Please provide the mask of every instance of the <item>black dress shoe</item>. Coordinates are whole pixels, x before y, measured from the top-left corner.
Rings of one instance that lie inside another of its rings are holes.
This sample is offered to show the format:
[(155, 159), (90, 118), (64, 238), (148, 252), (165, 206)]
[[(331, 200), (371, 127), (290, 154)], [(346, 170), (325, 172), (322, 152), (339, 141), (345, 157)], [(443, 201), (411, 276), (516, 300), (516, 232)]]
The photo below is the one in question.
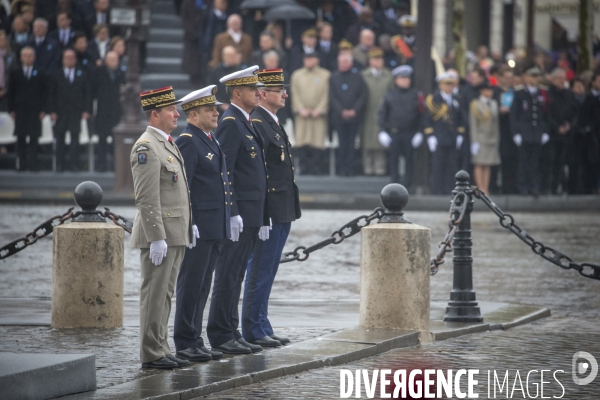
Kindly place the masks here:
[(240, 344), (235, 340), (233, 339), (229, 341), (218, 346), (212, 347), (215, 349), (223, 353), (230, 354), (251, 354), (252, 350), (248, 347)]
[(206, 347), (204, 345), (200, 347), (200, 350), (203, 352), (211, 355), (213, 360), (215, 360), (219, 359), (223, 357), (223, 353), (222, 352), (210, 349), (210, 350)]
[(179, 367), (178, 363), (164, 356), (163, 357), (148, 363), (144, 363), (142, 364), (142, 368), (167, 369), (179, 368)]
[(278, 341), (283, 345), (287, 345), (291, 343), (289, 339), (284, 337), (280, 337), (276, 335), (272, 334), (274, 335), (270, 335), (271, 338)]
[(263, 347), (279, 347), (283, 345), (280, 341), (273, 339), (272, 338), (268, 336), (263, 337), (255, 340), (251, 342), (252, 344), (259, 345)]
[(252, 344), (249, 343), (242, 338), (238, 338), (240, 339), (237, 339), (237, 343), (250, 349), (252, 352), (253, 353), (259, 352), (263, 350), (261, 346)]
[(176, 355), (187, 360), (198, 362), (204, 362), (212, 360), (213, 358), (211, 354), (203, 352), (200, 348), (196, 347), (191, 347), (193, 348), (188, 348), (184, 350), (177, 351)]
[(182, 358), (180, 358), (172, 354), (166, 356), (168, 359), (178, 364), (178, 367), (182, 367), (187, 366), (191, 363), (187, 360)]

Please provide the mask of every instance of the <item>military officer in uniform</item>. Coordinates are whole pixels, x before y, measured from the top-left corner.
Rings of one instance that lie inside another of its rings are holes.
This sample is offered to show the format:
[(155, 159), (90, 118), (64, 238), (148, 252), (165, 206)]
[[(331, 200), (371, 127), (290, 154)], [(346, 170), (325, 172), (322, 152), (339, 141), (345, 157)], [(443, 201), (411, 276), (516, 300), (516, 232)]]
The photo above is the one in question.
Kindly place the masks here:
[(219, 114), (217, 106), (221, 104), (216, 97), (217, 88), (215, 84), (186, 95), (181, 101), (181, 107), (186, 116), (188, 124), (176, 142), (184, 160), (186, 174), (189, 178), (189, 183), (193, 220), (199, 231), (199, 237), (194, 248), (186, 249), (177, 280), (176, 293), (176, 308), (174, 324), (174, 340), (178, 356), (193, 361), (207, 361), (223, 357), (221, 352), (209, 350), (205, 347), (201, 334), (203, 313), (209, 293), (214, 270), (220, 254), (219, 249), (230, 236), (230, 199), (231, 193), (224, 154), (212, 132), (217, 127)]
[(510, 112), (510, 118), (514, 142), (518, 147), (518, 188), (520, 194), (531, 194), (535, 196), (539, 195), (540, 173), (540, 155), (542, 147), (549, 141), (546, 118), (546, 110), (548, 102), (548, 95), (544, 88), (539, 87), (540, 70), (535, 64), (525, 68), (523, 77), (525, 84), (516, 86)]
[(255, 244), (252, 256), (249, 261), (247, 267), (242, 310), (242, 335), (248, 342), (267, 347), (276, 347), (290, 343), (289, 339), (275, 335), (268, 318), (268, 301), (283, 249), (291, 228), (291, 222), (301, 217), (298, 188), (294, 179), (294, 169), (290, 152), (291, 148), (288, 136), (276, 115), (278, 110), (284, 107), (287, 96), (282, 68), (258, 71), (258, 78), (265, 86), (261, 87), (261, 102), (251, 115), (253, 123), (263, 138), (268, 179), (268, 198), (269, 214), (272, 221), (272, 228), (267, 241), (259, 241)]
[(393, 183), (400, 183), (399, 164), (399, 156), (403, 156), (405, 160), (406, 170), (403, 183), (407, 188), (411, 186), (413, 171), (413, 148), (419, 147), (422, 143), (424, 138), (422, 133), (423, 95), (411, 86), (411, 77), (414, 70), (408, 64), (396, 68), (392, 71), (395, 87), (388, 91), (385, 95), (379, 109), (378, 120), (379, 130), (379, 141), (385, 147), (389, 147), (389, 164), (391, 172), (391, 179)]
[(452, 74), (445, 72), (436, 77), (440, 89), (433, 94), (427, 96), (425, 103), (426, 107), (424, 130), (432, 160), (432, 176), (431, 181), (433, 194), (440, 194), (447, 195), (451, 193), (455, 185), (455, 175), (458, 169), (458, 153), (464, 140), (465, 131), (462, 110), (458, 100), (453, 94), (455, 80)]
[(221, 256), (217, 263), (207, 329), (207, 334), (212, 348), (230, 354), (245, 354), (261, 351), (263, 347), (245, 342), (238, 328), (239, 322), (238, 307), (242, 282), (245, 276), (247, 264), (257, 239), (265, 240), (269, 238), (270, 223), (267, 202), (267, 175), (263, 139), (252, 123), (250, 113), (258, 106), (260, 99), (258, 86), (262, 86), (256, 74), (259, 66), (254, 66), (225, 76), (219, 80), (224, 84), (231, 103), (230, 107), (225, 111), (216, 132), (216, 136), (226, 157), (226, 161), (230, 182), (233, 188), (231, 192), (231, 240), (224, 243), (220, 248)]
[(168, 332), (167, 326), (178, 269), (183, 259), (186, 245), (194, 246), (197, 230), (191, 219), (191, 206), (183, 157), (169, 134), (177, 127), (177, 102), (172, 86), (140, 93), (141, 102), (148, 124), (147, 129), (135, 143), (130, 155), (137, 212), (132, 229), (131, 248), (140, 248), (141, 252), (140, 258), (142, 281), (140, 293), (140, 313), (141, 359), (143, 368), (171, 369), (186, 365), (190, 362), (177, 357), (171, 353), (167, 340)]

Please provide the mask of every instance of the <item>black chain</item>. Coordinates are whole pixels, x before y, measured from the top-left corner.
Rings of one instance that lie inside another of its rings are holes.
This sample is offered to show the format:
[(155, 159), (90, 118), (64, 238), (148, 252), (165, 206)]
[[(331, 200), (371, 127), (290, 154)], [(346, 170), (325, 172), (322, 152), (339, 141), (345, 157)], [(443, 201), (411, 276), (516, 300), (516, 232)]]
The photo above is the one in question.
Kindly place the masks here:
[[(380, 207), (374, 210), (374, 212), (368, 215), (363, 215), (354, 219), (332, 233), (330, 237), (309, 247), (301, 246), (297, 247), (294, 251), (285, 253), (279, 263), (285, 263), (293, 261), (306, 261), (311, 253), (332, 244), (338, 244), (342, 242), (346, 239), (360, 232), (362, 228), (369, 225), (375, 219), (379, 220), (383, 217), (385, 210)], [(364, 221), (364, 224), (359, 224)]]
[(446, 253), (453, 251), (452, 242), (459, 225), (462, 221), (466, 212), (468, 203), (468, 197), (466, 192), (459, 192), (452, 198), (448, 223), (449, 228), (443, 240), (438, 244), (439, 250), (435, 258), (432, 258), (430, 262), (430, 274), (433, 275), (437, 274), (440, 265), (445, 262), (444, 258)]
[(514, 218), (511, 214), (505, 213), (488, 197), (478, 188), (473, 185), (472, 190), (475, 197), (483, 201), (486, 206), (499, 217), (499, 222), (501, 226), (514, 234), (531, 248), (533, 252), (550, 262), (564, 269), (573, 269), (579, 272), (582, 276), (593, 279), (600, 280), (600, 265), (576, 262), (570, 257), (553, 248), (542, 243), (536, 240), (522, 228), (516, 224)]
[(102, 213), (104, 217), (108, 218), (115, 224), (121, 227), (127, 232), (131, 234), (133, 226), (133, 223), (125, 218), (119, 215), (112, 213), (108, 207), (104, 207), (105, 211), (106, 212)]
[(41, 224), (22, 238), (16, 240), (0, 248), (0, 260), (7, 258), (19, 252), (27, 247), (36, 243), (40, 239), (47, 236), (53, 232), (54, 227), (64, 224), (68, 220), (73, 216), (72, 210), (75, 208), (71, 206), (66, 213), (51, 218)]

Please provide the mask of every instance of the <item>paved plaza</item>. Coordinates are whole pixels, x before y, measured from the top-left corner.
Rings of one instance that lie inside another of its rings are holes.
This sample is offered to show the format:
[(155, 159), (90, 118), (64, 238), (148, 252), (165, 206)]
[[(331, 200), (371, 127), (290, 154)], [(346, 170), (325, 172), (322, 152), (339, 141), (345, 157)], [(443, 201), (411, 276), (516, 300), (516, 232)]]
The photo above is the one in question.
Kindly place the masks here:
[[(600, 282), (581, 277), (576, 271), (563, 270), (539, 258), (517, 238), (500, 227), (495, 216), (487, 211), (472, 214), (474, 269), (474, 286), (480, 301), (539, 305), (550, 308), (553, 316), (534, 323), (506, 331), (493, 331), (392, 351), (343, 366), (323, 368), (209, 395), (219, 398), (337, 398), (339, 394), (339, 369), (402, 368), (423, 362), (436, 368), (520, 369), (563, 369), (570, 373), (571, 357), (575, 351), (588, 351), (600, 359), (600, 347), (593, 338), (600, 328)], [(272, 294), (271, 320), (280, 332), (299, 342), (358, 325), (359, 265), (360, 234), (340, 244), (331, 246), (312, 254), (307, 261), (282, 264)], [(138, 333), (135, 311), (140, 281), (138, 251), (129, 248), (126, 234), (125, 273), (126, 327), (109, 330), (54, 330), (47, 326), (23, 326), (13, 319), (9, 325), (0, 326), (0, 352), (92, 353), (96, 355), (98, 388), (106, 388), (164, 372), (141, 370), (138, 359)], [(39, 241), (34, 246), (0, 262), (0, 322), (11, 318), (5, 304), (22, 303), (24, 312), (46, 302), (51, 295), (52, 236)], [(514, 213), (515, 219), (529, 234), (579, 261), (600, 262), (600, 213)], [(306, 210), (300, 220), (293, 224), (286, 252), (298, 245), (309, 245), (325, 238), (335, 229), (355, 217), (371, 211), (328, 211)], [(0, 245), (22, 236), (45, 219), (67, 211), (64, 206), (0, 205)], [(447, 212), (410, 212), (410, 203), (405, 216), (415, 223), (432, 229), (432, 255), (447, 229)], [(452, 262), (450, 254), (438, 274), (431, 278), (431, 300), (446, 300), (452, 287)], [(575, 389), (565, 374), (565, 389), (577, 394), (566, 398), (599, 398), (600, 389), (597, 383)], [(113, 212), (132, 219), (136, 213), (133, 207), (110, 207)]]

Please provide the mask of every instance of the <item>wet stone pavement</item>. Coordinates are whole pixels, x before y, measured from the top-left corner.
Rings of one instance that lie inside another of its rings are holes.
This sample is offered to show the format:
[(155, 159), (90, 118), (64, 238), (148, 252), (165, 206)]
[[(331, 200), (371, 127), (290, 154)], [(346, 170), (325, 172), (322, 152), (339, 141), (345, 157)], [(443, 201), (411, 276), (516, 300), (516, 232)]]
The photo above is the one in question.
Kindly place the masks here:
[[(474, 269), (474, 286), (479, 300), (549, 306), (554, 316), (535, 323), (504, 332), (491, 332), (390, 352), (349, 365), (348, 369), (381, 368), (385, 365), (400, 365), (411, 360), (430, 360), (431, 365), (443, 365), (452, 368), (476, 366), (483, 370), (517, 368), (523, 371), (531, 367), (570, 370), (571, 357), (576, 350), (588, 351), (600, 359), (600, 346), (592, 339), (600, 329), (600, 282), (581, 277), (577, 272), (560, 269), (537, 256), (517, 238), (500, 227), (497, 218), (490, 212), (472, 214)], [(97, 357), (98, 388), (102, 388), (157, 373), (140, 370), (138, 358), (138, 329), (134, 327), (110, 330), (53, 330), (47, 327), (0, 326), (0, 351), (75, 353), (94, 353)], [(272, 291), (272, 300), (309, 300), (327, 302), (338, 300), (358, 301), (360, 266), (360, 234), (339, 244), (331, 246), (312, 254), (307, 261), (282, 264)], [(515, 219), (529, 234), (579, 261), (600, 262), (600, 213), (514, 213)], [(0, 297), (51, 297), (52, 236), (39, 241), (34, 246), (0, 262)], [(339, 394), (339, 367), (331, 367), (252, 385), (213, 395), (218, 398), (337, 398)], [(310, 245), (327, 237), (340, 226), (360, 215), (371, 211), (328, 211), (306, 210), (300, 220), (294, 223), (285, 251), (289, 251), (299, 245)], [(0, 246), (22, 236), (46, 219), (65, 212), (65, 206), (38, 206), (0, 205)], [(432, 229), (432, 255), (447, 229), (447, 212), (410, 212), (410, 203), (405, 216), (415, 223)], [(281, 327), (278, 331), (297, 341), (306, 340), (333, 331), (327, 324), (327, 315), (318, 313), (318, 306), (313, 306), (319, 318), (309, 322), (313, 328)], [(138, 251), (129, 248), (126, 234), (125, 259), (125, 296), (138, 297), (140, 282)], [(452, 287), (452, 262), (449, 254), (438, 274), (431, 279), (431, 299), (446, 300)], [(598, 386), (579, 387), (581, 395), (566, 398), (585, 398), (591, 392), (600, 397)], [(134, 219), (134, 207), (111, 207), (112, 212)], [(272, 323), (278, 328), (277, 315), (272, 315)]]

